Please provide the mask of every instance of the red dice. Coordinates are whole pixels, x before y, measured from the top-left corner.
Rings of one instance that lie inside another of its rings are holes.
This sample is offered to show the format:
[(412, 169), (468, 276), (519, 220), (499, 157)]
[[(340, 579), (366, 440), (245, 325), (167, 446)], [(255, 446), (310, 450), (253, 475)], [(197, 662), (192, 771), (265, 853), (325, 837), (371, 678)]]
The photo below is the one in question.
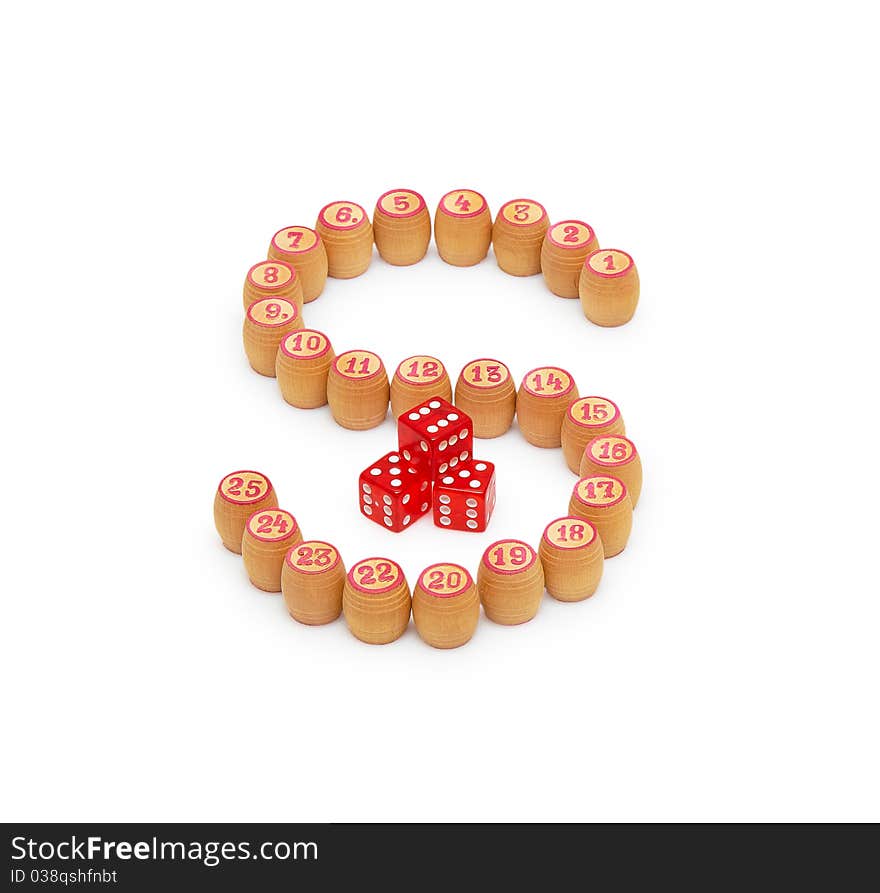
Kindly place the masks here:
[(362, 514), (379, 524), (398, 533), (407, 528), (428, 510), (431, 500), (430, 479), (424, 466), (418, 466), (406, 461), (400, 452), (395, 451), (385, 455), (365, 469), (359, 476), (359, 499)]
[(472, 457), (473, 429), (470, 417), (441, 397), (433, 397), (403, 414), (398, 418), (398, 433), (399, 447), (404, 459), (426, 470), (426, 474), (432, 480)]
[(442, 528), (470, 531), (485, 531), (495, 505), (496, 493), (495, 468), (492, 462), (470, 459), (459, 463), (456, 469), (449, 469), (445, 475), (438, 476), (434, 483), (433, 496), (433, 509), (434, 523)]

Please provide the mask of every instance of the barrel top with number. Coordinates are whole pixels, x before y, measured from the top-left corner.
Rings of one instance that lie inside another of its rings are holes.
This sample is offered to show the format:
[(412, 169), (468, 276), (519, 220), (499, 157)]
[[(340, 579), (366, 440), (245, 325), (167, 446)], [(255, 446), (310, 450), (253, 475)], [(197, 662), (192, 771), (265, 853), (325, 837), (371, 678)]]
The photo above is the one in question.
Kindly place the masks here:
[(422, 573), (419, 579), (419, 585), (427, 593), (438, 598), (450, 598), (461, 594), (473, 585), (473, 581), (468, 571), (460, 565), (448, 563), (437, 563), (426, 568)]
[(288, 285), (296, 276), (296, 270), (285, 262), (278, 260), (264, 260), (253, 265), (248, 271), (247, 278), (255, 287), (265, 290), (279, 290)]
[(474, 217), (483, 212), (489, 206), (484, 196), (474, 190), (466, 189), (452, 190), (442, 197), (439, 204), (439, 209), (450, 216), (462, 218)]
[[(558, 367), (538, 367), (531, 370), (524, 376), (523, 385), (526, 391), (536, 397), (543, 398), (558, 398), (567, 394), (574, 388), (574, 381), (571, 375), (565, 370)], [(540, 377), (540, 386), (535, 380), (536, 375)]]
[[(575, 550), (587, 547), (593, 543), (598, 535), (595, 528), (588, 520), (573, 516), (566, 516), (556, 519), (548, 524), (543, 533), (543, 538), (549, 545), (566, 550)], [(581, 536), (572, 536), (572, 525)]]
[(529, 226), (542, 222), (547, 216), (545, 208), (539, 203), (530, 199), (521, 198), (509, 201), (502, 205), (499, 214), (506, 222), (518, 226)]
[(571, 421), (582, 428), (604, 428), (616, 421), (620, 416), (620, 410), (614, 402), (606, 398), (598, 396), (587, 396), (575, 400), (569, 407), (567, 411)]
[(581, 478), (575, 486), (574, 491), (576, 498), (585, 505), (602, 508), (615, 506), (628, 496), (625, 484), (617, 478), (609, 475), (598, 475)]
[(251, 470), (239, 470), (225, 476), (218, 486), (218, 492), (223, 499), (233, 504), (244, 505), (254, 503), (264, 498), (272, 488), (271, 482), (264, 474)]
[(583, 221), (577, 220), (565, 220), (552, 225), (547, 232), (547, 237), (550, 242), (559, 247), (568, 250), (576, 250), (588, 244), (595, 238), (595, 233), (590, 225)]
[(620, 435), (602, 435), (593, 439), (587, 444), (586, 451), (590, 459), (596, 464), (608, 467), (615, 467), (624, 465), (630, 462), (637, 453), (635, 446), (627, 437)]
[(590, 253), (585, 260), (585, 264), (592, 272), (605, 278), (614, 278), (622, 276), (634, 266), (633, 258), (627, 252), (617, 249), (606, 249), (600, 248)]
[(335, 201), (324, 206), (319, 213), (321, 223), (331, 229), (344, 231), (353, 229), (361, 225), (365, 220), (369, 222), (365, 209), (357, 203), (348, 201)]
[[(330, 343), (328, 337), (323, 333), (314, 329), (302, 329), (290, 333), (283, 338), (280, 347), (283, 354), (294, 359), (314, 359), (324, 355), (330, 350)], [(300, 348), (294, 347), (298, 343)]]
[(281, 229), (273, 235), (272, 242), (277, 250), (287, 254), (304, 254), (314, 249), (320, 242), (320, 238), (314, 230), (308, 227), (300, 225), (293, 225)]
[[(407, 358), (400, 363), (395, 373), (396, 377), (408, 384), (416, 386), (433, 386), (445, 373), (445, 368), (442, 362), (435, 357), (424, 355), (416, 355)], [(424, 368), (426, 363), (437, 364), (433, 375), (427, 376), (419, 374), (419, 370)], [(418, 364), (415, 373), (409, 374), (413, 363)]]
[(298, 315), (298, 311), (296, 305), (286, 299), (278, 298), (264, 298), (253, 303), (248, 307), (247, 316), (250, 321), (259, 326), (266, 327), (275, 327), (285, 325), (296, 319)]
[(426, 208), (425, 200), (420, 193), (407, 189), (394, 189), (386, 192), (377, 199), (377, 205), (383, 213), (396, 218), (406, 218), (414, 216)]
[(249, 516), (246, 523), (246, 529), (255, 539), (265, 542), (274, 542), (286, 539), (295, 533), (298, 528), (296, 520), (292, 514), (286, 510), (275, 508), (258, 510)]
[[(337, 356), (334, 365), (338, 374), (349, 379), (366, 380), (379, 374), (384, 368), (380, 357), (371, 351), (359, 349), (352, 349)], [(346, 369), (351, 359), (355, 360), (351, 372)]]
[(286, 563), (295, 571), (308, 574), (317, 574), (326, 572), (331, 570), (339, 564), (340, 556), (337, 550), (333, 545), (323, 541), (304, 541), (290, 548), (285, 556)]
[[(464, 381), (475, 388), (493, 388), (498, 387), (508, 381), (511, 376), (508, 367), (503, 363), (497, 360), (489, 358), (479, 358), (468, 363), (463, 369), (461, 374)], [(475, 370), (479, 367), (479, 373)]]
[(347, 576), (349, 584), (359, 591), (369, 594), (380, 594), (390, 591), (399, 585), (404, 578), (403, 572), (399, 565), (391, 559), (374, 557), (361, 560), (352, 567)]
[[(529, 569), (535, 564), (537, 557), (535, 550), (528, 544), (522, 541), (513, 539), (504, 539), (491, 544), (485, 551), (482, 558), (482, 563), (488, 568), (494, 572), (502, 574), (517, 574)], [(525, 549), (525, 557), (521, 563), (512, 563), (511, 554), (512, 549)], [(496, 554), (500, 548), (501, 556)]]

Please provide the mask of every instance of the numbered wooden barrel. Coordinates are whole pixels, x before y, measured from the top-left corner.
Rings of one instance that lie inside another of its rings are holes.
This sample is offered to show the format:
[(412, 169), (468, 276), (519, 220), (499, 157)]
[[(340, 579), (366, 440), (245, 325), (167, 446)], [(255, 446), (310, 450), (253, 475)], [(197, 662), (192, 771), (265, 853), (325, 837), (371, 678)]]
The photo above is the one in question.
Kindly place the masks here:
[(268, 592), (280, 592), (282, 568), (285, 555), (290, 548), (301, 542), (303, 538), (296, 520), (290, 512), (279, 508), (260, 509), (252, 513), (246, 521), (242, 542), (242, 558), (250, 580), (255, 587)]
[(429, 246), (431, 234), (431, 218), (424, 199), (417, 191), (404, 189), (387, 191), (378, 199), (373, 216), (373, 233), (378, 252), (387, 263), (399, 266), (411, 265), (423, 259)]
[(550, 291), (562, 298), (578, 298), (581, 271), (588, 255), (600, 246), (591, 226), (583, 221), (577, 220), (564, 220), (550, 226), (546, 233), (542, 244), (540, 263), (545, 282)]
[(494, 359), (481, 358), (469, 362), (462, 369), (456, 384), (454, 401), (456, 406), (471, 418), (474, 437), (489, 439), (503, 435), (512, 425), (516, 407), (516, 388), (508, 367), (503, 363)]
[(426, 643), (434, 647), (444, 649), (460, 647), (471, 639), (477, 627), (480, 610), (480, 601), (474, 582), (466, 569), (457, 564), (442, 563), (431, 565), (421, 573), (413, 593), (412, 612), (417, 632)]
[(442, 362), (434, 357), (423, 355), (416, 355), (403, 360), (397, 368), (391, 381), (390, 394), (392, 413), (395, 419), (412, 408), (433, 397), (440, 397), (451, 403), (452, 399), (452, 390), (449, 376)]
[(331, 622), (340, 616), (342, 609), (342, 596), (346, 573), (338, 550), (328, 542), (313, 540), (300, 543), (286, 551), (281, 577), (281, 588), (288, 612), (298, 622), (309, 625), (321, 625)]
[(594, 594), (601, 580), (604, 564), (603, 545), (595, 527), (587, 519), (571, 516), (555, 519), (545, 528), (539, 547), (539, 553), (544, 573), (545, 587), (549, 594), (559, 601), (572, 602), (584, 600)]
[(494, 622), (505, 625), (514, 625), (530, 621), (539, 609), (544, 589), (544, 576), (542, 566), (534, 549), (524, 541), (509, 539), (495, 542), (484, 551), (478, 571), (477, 587), (486, 616)]
[(541, 272), (541, 249), (548, 226), (548, 219), (546, 211), (540, 203), (530, 199), (517, 199), (506, 202), (500, 209), (493, 224), (492, 243), (495, 256), (500, 268), (511, 275), (522, 276), (530, 276)]
[(364, 430), (378, 426), (386, 418), (390, 397), (390, 386), (386, 369), (379, 356), (370, 351), (357, 349), (339, 355), (330, 366), (327, 385), (327, 398), (333, 417), (340, 426), (353, 430)]
[(228, 474), (219, 482), (214, 499), (214, 520), (216, 529), (225, 547), (236, 554), (241, 554), (242, 540), (247, 519), (254, 511), (277, 507), (278, 503), (275, 491), (267, 476), (258, 471), (248, 470), (239, 470)]
[(632, 528), (632, 504), (625, 485), (616, 477), (608, 475), (581, 477), (575, 486), (569, 504), (569, 514), (590, 521), (595, 527), (602, 541), (605, 558), (610, 558), (620, 553), (625, 548)]
[(579, 282), (579, 295), (584, 315), (592, 322), (600, 326), (613, 327), (627, 323), (635, 313), (640, 293), (639, 276), (633, 259), (627, 252), (617, 249), (599, 249), (589, 253), (581, 270)]
[(399, 638), (408, 626), (412, 602), (409, 586), (399, 565), (390, 559), (382, 558), (367, 558), (353, 565), (346, 577), (343, 592), (343, 611), (347, 625), (354, 636), (369, 644), (387, 644)]
[(331, 277), (343, 279), (355, 278), (365, 272), (371, 263), (373, 243), (373, 230), (365, 209), (356, 203), (347, 201), (335, 201), (325, 206), (319, 213), (315, 229), (323, 241), (328, 259), (328, 272)]
[(289, 332), (302, 329), (303, 325), (297, 306), (288, 300), (272, 298), (258, 300), (248, 307), (243, 327), (243, 339), (244, 349), (251, 367), (260, 374), (271, 377), (276, 376), (276, 359), (280, 343)]
[(565, 459), (568, 466), (575, 474), (580, 474), (580, 465), (587, 443), (596, 436), (612, 434), (625, 434), (625, 425), (619, 409), (613, 401), (599, 396), (587, 396), (572, 402), (564, 416), (561, 433), (561, 442)]
[(310, 302), (316, 299), (324, 289), (328, 273), (328, 261), (324, 243), (313, 229), (299, 225), (292, 225), (281, 229), (273, 236), (268, 251), (268, 258), (285, 262), (296, 270), (300, 279), (304, 303)]
[(283, 397), (286, 402), (299, 408), (310, 409), (327, 404), (327, 386), (329, 371), (335, 357), (330, 341), (325, 334), (317, 330), (306, 328), (286, 334), (279, 345), (275, 363), (276, 377)]
[(620, 479), (626, 487), (634, 509), (637, 504), (642, 487), (643, 474), (641, 460), (633, 442), (621, 434), (596, 436), (587, 443), (578, 470), (581, 477), (597, 475), (610, 474)]
[(558, 367), (546, 366), (533, 369), (523, 378), (517, 394), (516, 411), (520, 429), (526, 440), (533, 445), (545, 448), (560, 447), (563, 421), (569, 406), (578, 396), (577, 386), (572, 376), (565, 370)]
[(253, 265), (249, 270), (245, 280), (243, 291), (243, 304), (245, 311), (256, 301), (268, 298), (282, 298), (294, 303), (301, 313), (303, 302), (303, 292), (300, 278), (295, 269), (285, 262), (276, 260), (265, 260)]
[(486, 199), (477, 191), (466, 189), (452, 190), (441, 198), (435, 214), (434, 226), (435, 242), (440, 256), (446, 263), (457, 266), (472, 266), (483, 260), (487, 255), (492, 236), (492, 218)]

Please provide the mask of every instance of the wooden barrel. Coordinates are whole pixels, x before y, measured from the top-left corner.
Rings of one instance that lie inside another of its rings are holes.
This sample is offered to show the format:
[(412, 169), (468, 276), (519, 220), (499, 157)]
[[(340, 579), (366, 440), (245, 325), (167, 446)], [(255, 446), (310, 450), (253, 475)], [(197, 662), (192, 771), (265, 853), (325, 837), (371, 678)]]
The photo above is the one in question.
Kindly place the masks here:
[(480, 610), (480, 602), (476, 587), (468, 571), (460, 565), (447, 563), (432, 564), (422, 572), (414, 589), (412, 609), (414, 622), (418, 633), (425, 642), (433, 647), (446, 649), (459, 647), (469, 641), (477, 628)]
[(355, 278), (365, 272), (371, 263), (373, 244), (373, 230), (365, 209), (356, 203), (347, 201), (334, 201), (325, 206), (319, 213), (315, 229), (323, 241), (328, 259), (328, 273), (331, 277), (343, 279)]
[(329, 370), (335, 358), (331, 343), (325, 334), (314, 329), (302, 329), (290, 333), (284, 337), (279, 345), (275, 365), (276, 376), (282, 395), (286, 402), (299, 408), (310, 409), (327, 404), (327, 386)]
[(302, 542), (289, 549), (285, 555), (281, 578), (281, 587), (288, 612), (298, 622), (309, 625), (321, 625), (331, 622), (340, 616), (342, 609), (342, 596), (346, 572), (338, 551), (333, 545), (323, 541), (312, 540)]
[(471, 418), (474, 437), (487, 439), (502, 436), (512, 425), (516, 408), (516, 388), (508, 367), (499, 360), (481, 358), (469, 362), (462, 369), (456, 384), (454, 401), (456, 406)]
[(539, 547), (539, 554), (544, 572), (546, 590), (559, 601), (572, 602), (584, 600), (594, 594), (601, 580), (604, 564), (604, 558), (602, 542), (594, 526), (584, 518), (566, 516), (553, 521), (545, 528)]
[(333, 417), (340, 426), (353, 430), (363, 430), (379, 426), (387, 415), (390, 397), (390, 387), (387, 373), (381, 359), (373, 352), (359, 349), (347, 351), (336, 358), (330, 367), (327, 384), (327, 398)]
[(385, 558), (367, 558), (353, 565), (346, 578), (343, 591), (343, 612), (350, 631), (359, 639), (369, 644), (387, 644), (399, 638), (408, 626), (412, 602), (409, 587), (402, 570), (396, 562)]
[(452, 389), (448, 373), (443, 363), (435, 357), (424, 355), (416, 355), (407, 358), (399, 364), (391, 381), (390, 390), (391, 411), (395, 419), (407, 411), (433, 397), (440, 397), (448, 402), (452, 402)]
[(601, 435), (590, 440), (586, 446), (578, 470), (581, 477), (606, 474), (612, 474), (623, 482), (628, 491), (634, 508), (636, 507), (642, 487), (643, 475), (641, 460), (633, 442), (621, 434)]
[(385, 192), (377, 201), (373, 217), (373, 233), (377, 249), (381, 257), (388, 263), (399, 266), (411, 265), (423, 259), (429, 246), (431, 234), (431, 218), (424, 199), (417, 191), (398, 189)]
[(452, 190), (442, 197), (435, 212), (434, 229), (435, 242), (440, 256), (446, 263), (457, 266), (472, 266), (483, 260), (488, 252), (492, 236), (492, 218), (486, 199), (477, 191), (466, 189)]
[(268, 258), (283, 261), (296, 270), (300, 278), (304, 303), (308, 303), (319, 297), (325, 286), (328, 273), (328, 259), (323, 241), (313, 229), (299, 225), (294, 225), (283, 228), (274, 234), (268, 250)]
[(482, 605), (487, 617), (494, 622), (505, 625), (514, 625), (530, 621), (539, 609), (544, 590), (544, 578), (542, 565), (534, 549), (523, 541), (510, 539), (495, 542), (484, 551), (478, 571), (477, 585)]
[(619, 249), (599, 249), (589, 253), (581, 270), (579, 282), (579, 295), (584, 315), (592, 322), (600, 326), (613, 327), (627, 323), (633, 316), (636, 310), (640, 293), (639, 275), (632, 257), (626, 252)]
[(250, 470), (239, 470), (227, 474), (220, 482), (215, 493), (214, 504), (214, 516), (215, 526), (225, 547), (236, 554), (240, 554), (246, 521), (253, 512), (260, 509), (277, 507), (278, 503), (277, 496), (268, 477), (261, 472)]
[(583, 221), (577, 220), (564, 220), (550, 226), (545, 235), (541, 250), (541, 269), (547, 287), (558, 296), (571, 299), (579, 297), (579, 284), (581, 271), (588, 255), (600, 246), (591, 226)]
[(530, 276), (541, 272), (541, 252), (545, 234), (548, 227), (548, 219), (546, 211), (540, 203), (530, 199), (516, 199), (507, 202), (500, 208), (493, 226), (492, 243), (495, 256), (500, 268), (511, 275), (522, 276)]
[(594, 525), (603, 543), (604, 558), (610, 558), (622, 552), (626, 545), (632, 528), (632, 504), (626, 488), (622, 481), (611, 475), (581, 477), (575, 486), (569, 504), (569, 514), (586, 519)]
[(609, 399), (599, 396), (588, 396), (576, 400), (569, 406), (563, 419), (561, 434), (561, 444), (567, 465), (575, 474), (579, 474), (580, 465), (587, 443), (595, 437), (604, 434), (625, 434), (625, 428), (623, 418), (617, 405)]
[(577, 386), (571, 374), (559, 367), (543, 366), (531, 370), (524, 376), (517, 394), (516, 413), (521, 432), (529, 443), (544, 448), (553, 448), (561, 446), (561, 436), (563, 421), (569, 406), (578, 396)]

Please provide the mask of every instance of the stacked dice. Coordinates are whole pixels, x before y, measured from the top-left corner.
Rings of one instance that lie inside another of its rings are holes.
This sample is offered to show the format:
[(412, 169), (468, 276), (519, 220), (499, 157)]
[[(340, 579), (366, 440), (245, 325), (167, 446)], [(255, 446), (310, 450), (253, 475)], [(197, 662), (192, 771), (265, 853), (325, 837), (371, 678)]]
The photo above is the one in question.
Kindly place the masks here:
[(469, 416), (441, 397), (435, 396), (401, 414), (398, 420), (398, 449), (382, 457), (363, 471), (358, 479), (361, 514), (395, 532), (401, 532), (432, 508), (435, 525), (442, 528), (470, 531), (485, 531), (495, 504), (496, 493), (494, 465), (489, 461), (475, 459), (473, 455), (473, 425)]

